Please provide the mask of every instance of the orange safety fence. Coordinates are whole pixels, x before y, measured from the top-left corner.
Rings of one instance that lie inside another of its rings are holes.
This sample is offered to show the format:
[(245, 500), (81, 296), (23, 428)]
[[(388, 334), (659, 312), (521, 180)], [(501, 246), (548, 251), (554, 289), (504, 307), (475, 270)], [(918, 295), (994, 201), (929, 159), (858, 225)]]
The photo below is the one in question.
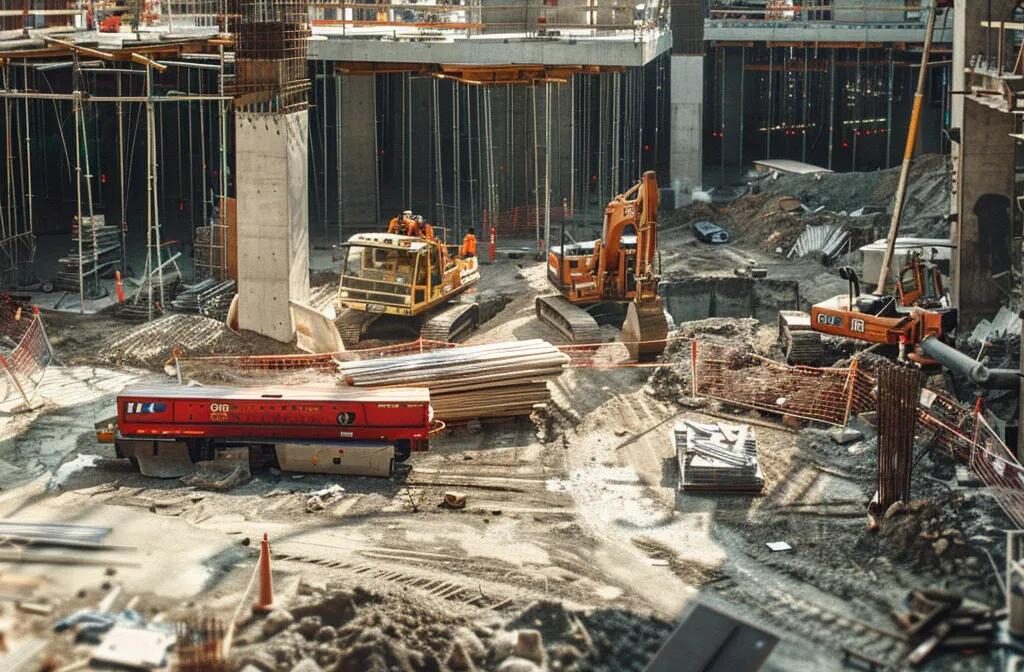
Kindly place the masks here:
[[(541, 235), (543, 235), (544, 225), (544, 209), (533, 206), (518, 206), (509, 210), (498, 212), (483, 210), (483, 222), (485, 227), (493, 227), (499, 240), (505, 238), (526, 238), (531, 239), (537, 236), (538, 221)], [(566, 209), (561, 206), (552, 206), (550, 210), (550, 222), (559, 224), (565, 220)]]
[(841, 426), (846, 424), (851, 414), (860, 410), (856, 384), (857, 374), (856, 364), (848, 368), (820, 368), (786, 365), (760, 356), (749, 351), (694, 341), (691, 347), (692, 389), (694, 396), (702, 396), (760, 411)]
[(1011, 520), (1021, 528), (1024, 528), (1024, 468), (1014, 454), (1005, 444), (980, 412), (975, 414), (975, 430), (968, 463), (971, 469), (987, 487), (989, 492)]
[(27, 407), (31, 402), (48, 366), (53, 361), (53, 353), (37, 308), (26, 305), (4, 294), (0, 299), (0, 368), (8, 383), (0, 401), (6, 400), (14, 395), (19, 395)]

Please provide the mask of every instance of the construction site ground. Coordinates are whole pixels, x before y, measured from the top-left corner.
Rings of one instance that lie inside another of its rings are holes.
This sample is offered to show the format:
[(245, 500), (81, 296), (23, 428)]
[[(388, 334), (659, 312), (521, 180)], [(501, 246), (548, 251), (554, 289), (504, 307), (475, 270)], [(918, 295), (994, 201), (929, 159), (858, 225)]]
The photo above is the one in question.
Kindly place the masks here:
[[(95, 603), (113, 586), (122, 586), (119, 607), (135, 595), (144, 615), (172, 617), (200, 609), (230, 620), (249, 583), (263, 533), (271, 539), (276, 598), (294, 620), (246, 622), (235, 645), (236, 669), (289, 670), (307, 657), (325, 670), (406, 670), (447, 669), (453, 641), (464, 649), (483, 648), (479, 669), (494, 669), (504, 630), (533, 627), (543, 634), (550, 670), (642, 670), (692, 600), (702, 600), (780, 636), (765, 669), (791, 672), (843, 669), (842, 646), (894, 664), (907, 652), (888, 613), (913, 588), (942, 585), (996, 605), (1001, 597), (984, 549), (1000, 545), (1006, 523), (989, 497), (957, 486), (951, 463), (926, 457), (915, 472), (913, 495), (924, 499), (874, 533), (867, 530), (866, 505), (875, 490), (875, 446), (871, 438), (841, 446), (831, 441), (824, 427), (792, 426), (738, 409), (688, 400), (686, 390), (648, 368), (569, 368), (553, 387), (554, 402), (543, 417), (449, 428), (392, 479), (344, 478), (257, 471), (249, 482), (221, 491), (143, 477), (94, 438), (93, 423), (112, 414), (115, 394), (127, 383), (169, 381), (161, 366), (173, 344), (164, 333), (112, 318), (48, 313), (43, 316), (60, 361), (47, 371), (36, 410), (17, 413), (13, 403), (0, 407), (0, 518), (97, 524), (114, 528), (107, 542), (132, 546), (96, 566), (3, 565), (3, 571), (46, 576), (37, 599), (54, 605), (52, 616), (3, 611), (8, 645), (44, 638), (49, 652), (65, 664), (80, 657), (69, 637), (52, 634), (54, 618)], [(672, 429), (681, 418), (716, 423), (724, 413), (755, 421), (766, 488), (761, 497), (679, 493)], [(796, 279), (810, 302), (842, 291), (846, 285), (815, 261), (785, 261), (752, 241), (716, 248), (696, 242), (682, 222), (660, 236), (667, 271), (727, 274), (753, 256), (772, 276)], [(500, 314), (471, 335), (470, 343), (559, 336), (534, 317), (534, 298), (548, 291), (543, 264), (526, 257), (484, 266), (482, 285), (510, 299)], [(191, 355), (281, 353), (291, 348), (185, 315), (164, 327), (189, 334)], [(727, 317), (689, 325), (686, 329), (774, 355), (774, 326)], [(987, 659), (935, 659), (927, 669), (988, 669)], [(961, 539), (954, 552), (936, 554), (926, 530)], [(467, 508), (453, 511), (440, 505), (447, 490), (466, 493)], [(314, 502), (311, 494), (336, 483), (345, 489)], [(785, 540), (794, 549), (776, 554), (765, 544)], [(618, 336), (615, 326), (604, 326), (609, 340)]]

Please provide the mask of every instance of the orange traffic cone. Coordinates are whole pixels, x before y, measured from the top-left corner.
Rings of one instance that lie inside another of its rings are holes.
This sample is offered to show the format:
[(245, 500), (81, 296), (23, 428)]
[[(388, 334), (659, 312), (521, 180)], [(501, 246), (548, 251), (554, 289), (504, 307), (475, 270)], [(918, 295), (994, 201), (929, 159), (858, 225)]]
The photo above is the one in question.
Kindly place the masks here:
[(252, 611), (255, 613), (267, 614), (273, 609), (273, 592), (270, 559), (270, 548), (267, 534), (265, 533), (261, 542), (258, 571), (259, 573), (259, 592), (257, 601), (253, 604)]
[(121, 273), (118, 269), (115, 273), (115, 284), (116, 296), (118, 303), (124, 302), (125, 298), (122, 281)]

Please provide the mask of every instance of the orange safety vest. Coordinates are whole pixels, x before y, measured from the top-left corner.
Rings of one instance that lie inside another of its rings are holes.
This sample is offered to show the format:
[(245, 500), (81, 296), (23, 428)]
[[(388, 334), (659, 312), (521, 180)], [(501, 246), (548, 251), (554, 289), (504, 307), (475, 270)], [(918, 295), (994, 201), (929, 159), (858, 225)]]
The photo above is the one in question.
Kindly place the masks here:
[(413, 219), (409, 218), (405, 220), (405, 235), (410, 236), (417, 236), (419, 232), (419, 228), (418, 223)]
[(465, 234), (462, 247), (462, 256), (475, 256), (477, 251), (477, 240), (474, 234)]
[(387, 229), (387, 233), (392, 234), (398, 234), (400, 231), (399, 219), (397, 216), (392, 218), (389, 222)]

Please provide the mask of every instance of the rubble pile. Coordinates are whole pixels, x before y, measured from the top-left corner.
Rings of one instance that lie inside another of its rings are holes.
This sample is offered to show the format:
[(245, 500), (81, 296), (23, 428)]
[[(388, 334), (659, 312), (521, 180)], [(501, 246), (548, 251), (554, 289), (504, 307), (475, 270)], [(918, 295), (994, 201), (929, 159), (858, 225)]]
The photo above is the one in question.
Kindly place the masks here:
[(702, 343), (722, 345), (740, 350), (762, 354), (769, 352), (775, 344), (775, 330), (764, 325), (754, 318), (708, 318), (703, 320), (680, 323), (675, 334), (680, 338), (670, 340), (661, 359), (663, 364), (654, 369), (649, 381), (655, 397), (666, 400), (675, 400), (691, 394), (691, 343), (688, 339), (696, 339)]
[(427, 670), (525, 672), (539, 672), (543, 670), (611, 672), (641, 671), (671, 631), (670, 623), (618, 610), (574, 611), (553, 600), (534, 603), (505, 623), (497, 617), (485, 624), (455, 613), (420, 606), (406, 596), (399, 599), (356, 588), (350, 590), (330, 588), (302, 583), (294, 603), (287, 610), (278, 608), (263, 619), (254, 621), (236, 641), (232, 668), (241, 672), (283, 672), (287, 670), (338, 672), (418, 672)]
[(885, 513), (879, 523), (879, 535), (891, 549), (893, 556), (922, 569), (938, 569), (947, 574), (955, 573), (963, 578), (976, 577), (988, 572), (988, 568), (967, 543), (966, 537), (961, 528), (962, 522), (948, 509), (928, 500), (916, 499), (908, 503), (896, 502)]

